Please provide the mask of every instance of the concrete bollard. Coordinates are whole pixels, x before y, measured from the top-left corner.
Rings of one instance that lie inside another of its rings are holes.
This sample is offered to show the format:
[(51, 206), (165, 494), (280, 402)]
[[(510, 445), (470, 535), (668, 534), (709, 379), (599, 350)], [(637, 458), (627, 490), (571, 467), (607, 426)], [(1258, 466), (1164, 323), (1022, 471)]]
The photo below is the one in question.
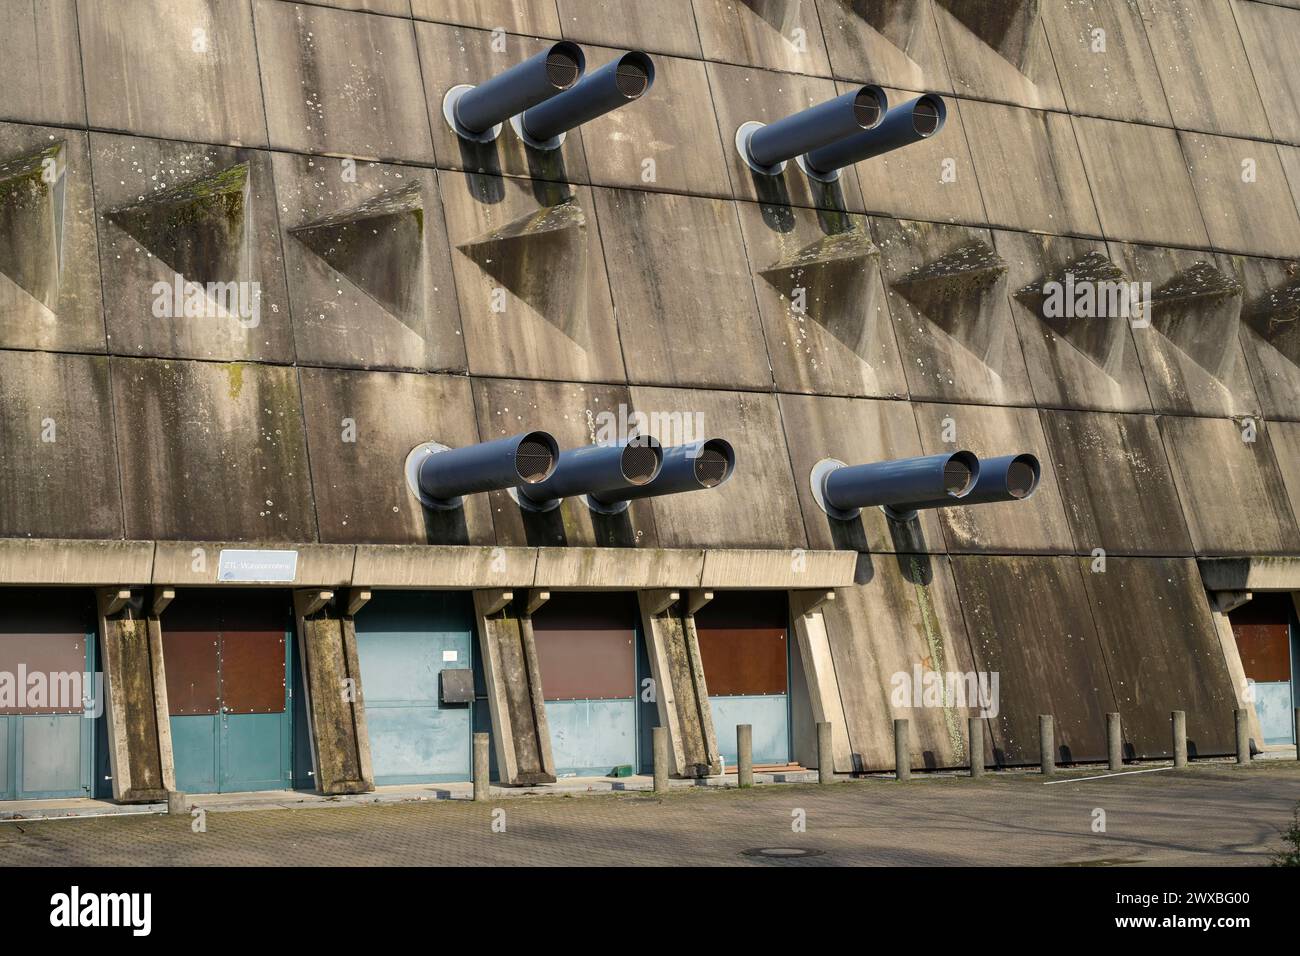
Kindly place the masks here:
[(1106, 720), (1108, 767), (1109, 771), (1120, 771), (1123, 765), (1122, 732), (1121, 714), (1117, 713), (1106, 713)]
[(830, 722), (817, 722), (816, 727), (818, 766), (818, 781), (821, 785), (833, 782), (834, 778), (834, 770), (832, 740), (832, 726)]
[(897, 781), (906, 781), (910, 779), (911, 772), (910, 759), (909, 730), (909, 721), (905, 719), (894, 719), (896, 777)]
[(654, 781), (653, 788), (655, 793), (666, 793), (669, 789), (670, 766), (667, 728), (660, 726), (652, 729), (653, 757), (653, 771)]
[(1236, 742), (1236, 760), (1239, 765), (1248, 765), (1251, 759), (1250, 750), (1249, 723), (1246, 709), (1239, 708), (1234, 711)]
[(1179, 710), (1171, 712), (1173, 740), (1173, 759), (1175, 768), (1184, 768), (1188, 765), (1186, 724), (1186, 715), (1184, 711)]
[(1054, 719), (1052, 715), (1039, 715), (1040, 754), (1041, 771), (1043, 775), (1052, 775), (1055, 771), (1055, 764)]
[(752, 725), (746, 724), (741, 724), (736, 727), (737, 747), (737, 772), (738, 786), (743, 788), (750, 787), (754, 785), (752, 750)]
[(969, 753), (969, 774), (972, 778), (983, 776), (985, 771), (984, 760), (983, 733), (983, 718), (977, 717), (971, 717), (968, 721)]
[(189, 806), (187, 796), (184, 792), (174, 791), (169, 791), (167, 795), (167, 811), (168, 815), (189, 815)]
[(473, 772), (472, 776), (473, 786), (473, 800), (477, 802), (487, 801), (489, 797), (490, 777), (489, 743), (490, 737), (488, 732), (473, 733)]

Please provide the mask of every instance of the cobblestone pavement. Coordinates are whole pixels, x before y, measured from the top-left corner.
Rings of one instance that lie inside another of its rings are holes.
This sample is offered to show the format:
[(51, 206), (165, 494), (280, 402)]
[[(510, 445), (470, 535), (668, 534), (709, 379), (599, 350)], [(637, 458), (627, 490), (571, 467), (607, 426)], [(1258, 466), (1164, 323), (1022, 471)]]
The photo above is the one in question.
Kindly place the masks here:
[[(657, 798), (646, 794), (521, 798), (478, 804), (454, 801), (207, 813), (205, 833), (193, 833), (189, 818), (149, 815), (0, 823), (0, 865), (575, 865), (1075, 864), (1261, 865), (1281, 846), (1280, 834), (1300, 797), (1300, 763), (1272, 762), (1247, 769), (1223, 765), (1047, 785), (1034, 774), (1003, 774), (977, 781), (956, 777), (919, 779), (906, 784), (874, 779), (828, 785), (780, 785), (741, 791), (686, 790)], [(745, 854), (764, 847), (820, 851), (817, 855), (775, 858)], [(1095, 809), (1105, 810), (1105, 833), (1093, 832)], [(807, 820), (805, 833), (791, 829), (800, 810)], [(505, 832), (493, 832), (493, 820), (504, 821)]]

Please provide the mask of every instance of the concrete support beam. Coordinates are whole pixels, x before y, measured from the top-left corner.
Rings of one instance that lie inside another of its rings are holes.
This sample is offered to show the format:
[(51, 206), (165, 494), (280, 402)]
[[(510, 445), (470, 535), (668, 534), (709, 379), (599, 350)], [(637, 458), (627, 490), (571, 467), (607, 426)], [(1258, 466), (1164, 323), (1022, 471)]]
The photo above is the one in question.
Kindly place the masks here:
[(555, 782), (556, 776), (531, 617), (518, 614), (513, 604), (513, 591), (474, 591), (478, 628), (496, 751), (499, 777), (502, 784), (527, 785)]
[(103, 653), (105, 709), (114, 800), (125, 803), (165, 801), (167, 792), (175, 788), (160, 632), (143, 618), (143, 593), (119, 587), (98, 588), (99, 631)]
[(372, 590), (354, 587), (348, 589), (344, 594), (343, 606), (346, 617), (352, 618), (372, 599)]
[(791, 614), (814, 722), (828, 722), (832, 728), (831, 748), (834, 772), (851, 773), (854, 769), (850, 741), (824, 617), (821, 610), (822, 605), (836, 598), (833, 590), (791, 591), (789, 597)]
[(534, 588), (527, 591), (525, 601), (525, 615), (531, 618), (544, 604), (550, 600), (551, 595), (549, 591)]
[(656, 691), (655, 698), (661, 727), (666, 728), (673, 774), (686, 777), (700, 777), (721, 772), (721, 759), (718, 751), (693, 616), (674, 613), (682, 595), (675, 591), (638, 592), (642, 623)]
[(327, 795), (367, 792), (374, 789), (374, 784), (354, 623), (350, 616), (341, 616), (329, 606), (334, 592), (318, 589), (303, 589), (294, 592), (298, 639), (301, 656), (302, 685), (308, 717), (317, 791)]
[(1210, 591), (1210, 598), (1211, 606), (1217, 611), (1227, 614), (1249, 602), (1253, 596), (1253, 592), (1236, 590)]

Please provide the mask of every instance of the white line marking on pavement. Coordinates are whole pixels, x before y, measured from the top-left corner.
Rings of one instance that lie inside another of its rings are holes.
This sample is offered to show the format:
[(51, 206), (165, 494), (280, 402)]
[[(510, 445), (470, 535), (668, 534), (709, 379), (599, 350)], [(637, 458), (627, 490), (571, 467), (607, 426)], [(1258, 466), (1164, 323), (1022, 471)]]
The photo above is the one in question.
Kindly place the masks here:
[(1043, 785), (1050, 785), (1060, 783), (1070, 783), (1109, 778), (1114, 777), (1146, 773), (1157, 772), (1175, 769), (1171, 766), (1132, 771), (1111, 773), (1087, 777), (1066, 779), (1050, 781), (1046, 781)]

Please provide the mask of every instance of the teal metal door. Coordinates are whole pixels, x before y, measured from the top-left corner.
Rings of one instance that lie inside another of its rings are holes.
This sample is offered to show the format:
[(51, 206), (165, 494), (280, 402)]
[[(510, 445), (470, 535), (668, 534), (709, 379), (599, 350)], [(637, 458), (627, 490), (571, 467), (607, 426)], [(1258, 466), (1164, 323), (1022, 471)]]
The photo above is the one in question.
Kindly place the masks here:
[(636, 603), (630, 595), (619, 593), (557, 593), (532, 617), (544, 700), (557, 776), (606, 776), (622, 768), (636, 768), (638, 751), (635, 640)]
[(473, 670), (473, 612), (468, 596), (457, 592), (387, 592), (378, 592), (355, 618), (362, 691), (370, 742), (372, 767), (376, 784), (383, 785), (470, 780), (471, 773), (472, 704), (440, 702), (440, 677), (446, 670)]
[(788, 684), (790, 659), (787, 598), (784, 592), (721, 592), (698, 612), (695, 619), (701, 658), (719, 752), (730, 769), (737, 763), (737, 725), (748, 724), (752, 727), (752, 757), (755, 765), (788, 765), (791, 758)]
[(292, 694), (294, 657), (288, 598), (279, 592), (196, 593), (180, 595), (163, 618), (163, 642), (177, 789), (189, 793), (234, 792), (286, 789), (292, 786)]
[(73, 600), (68, 592), (38, 592), (25, 607), (7, 613), (0, 627), (0, 799), (29, 799), (92, 796), (96, 719), (102, 719), (102, 698), (97, 681), (95, 632), (86, 626), (93, 614), (87, 598), (79, 592)]

